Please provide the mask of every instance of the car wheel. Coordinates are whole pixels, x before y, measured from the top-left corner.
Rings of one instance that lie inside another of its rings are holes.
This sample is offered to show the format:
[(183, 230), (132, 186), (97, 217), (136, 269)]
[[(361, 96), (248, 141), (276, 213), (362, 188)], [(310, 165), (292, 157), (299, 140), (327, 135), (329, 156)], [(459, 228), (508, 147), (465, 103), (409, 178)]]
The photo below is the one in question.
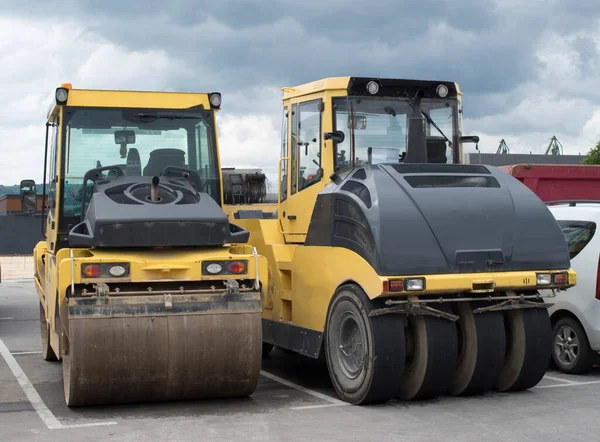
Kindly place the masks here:
[(556, 322), (553, 328), (553, 346), (552, 359), (560, 371), (571, 374), (579, 374), (592, 370), (594, 353), (590, 347), (588, 339), (584, 330), (580, 323), (572, 317), (565, 317)]

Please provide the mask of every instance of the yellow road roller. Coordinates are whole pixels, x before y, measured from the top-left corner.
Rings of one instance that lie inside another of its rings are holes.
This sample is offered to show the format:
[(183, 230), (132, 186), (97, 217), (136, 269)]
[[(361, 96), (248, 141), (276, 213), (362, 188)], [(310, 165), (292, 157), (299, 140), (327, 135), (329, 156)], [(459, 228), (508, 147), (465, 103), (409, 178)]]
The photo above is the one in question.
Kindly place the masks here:
[(275, 346), (313, 358), (325, 358), (333, 386), (341, 399), (352, 404), (368, 404), (394, 399), (409, 400), (433, 398), (442, 394), (470, 395), (492, 390), (505, 392), (528, 389), (540, 382), (549, 364), (552, 342), (547, 308), (551, 303), (541, 297), (539, 289), (563, 290), (577, 283), (562, 232), (543, 202), (518, 181), (493, 166), (464, 164), (463, 143), (479, 141), (477, 136), (463, 136), (461, 92), (455, 82), (356, 77), (334, 77), (283, 89), (283, 132), (279, 168), (278, 201), (276, 211), (236, 210), (230, 219), (250, 233), (249, 243), (269, 261), (272, 282), (263, 299), (263, 325), (264, 355)]
[[(244, 396), (254, 393), (260, 373), (262, 345), (261, 316), (263, 287), (268, 287), (268, 261), (247, 243), (249, 232), (230, 222), (223, 210), (222, 184), (215, 116), (221, 105), (221, 93), (179, 93), (74, 89), (68, 83), (55, 90), (55, 98), (47, 115), (43, 194), (48, 199), (42, 210), (42, 229), (45, 239), (34, 247), (35, 283), (39, 296), (42, 349), (44, 360), (62, 360), (65, 401), (72, 406)], [(22, 211), (35, 213), (36, 189), (34, 180), (21, 181)]]

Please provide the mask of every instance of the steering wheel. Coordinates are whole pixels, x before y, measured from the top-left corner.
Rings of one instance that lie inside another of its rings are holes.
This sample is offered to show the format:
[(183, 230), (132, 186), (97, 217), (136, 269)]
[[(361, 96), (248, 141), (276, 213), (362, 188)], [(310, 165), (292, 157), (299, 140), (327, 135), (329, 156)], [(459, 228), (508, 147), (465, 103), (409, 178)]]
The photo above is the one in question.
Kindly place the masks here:
[(120, 166), (116, 165), (111, 165), (88, 170), (84, 176), (83, 181), (81, 192), (81, 213), (80, 215), (82, 223), (85, 218), (85, 209), (87, 181), (90, 180), (95, 183), (97, 179), (102, 178), (100, 172), (108, 170), (113, 170), (117, 172), (117, 176), (124, 176), (124, 173)]

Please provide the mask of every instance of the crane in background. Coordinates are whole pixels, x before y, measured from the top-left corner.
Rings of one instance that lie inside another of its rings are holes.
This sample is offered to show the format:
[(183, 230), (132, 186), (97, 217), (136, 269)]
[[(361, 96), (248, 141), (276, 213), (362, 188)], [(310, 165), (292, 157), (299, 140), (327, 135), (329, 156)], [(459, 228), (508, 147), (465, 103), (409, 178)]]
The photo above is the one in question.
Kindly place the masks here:
[(496, 154), (509, 154), (510, 152), (510, 150), (504, 139), (502, 139), (497, 150)]
[(550, 140), (550, 142), (546, 150), (545, 154), (548, 155), (562, 155), (563, 153), (563, 147), (562, 145), (554, 135)]

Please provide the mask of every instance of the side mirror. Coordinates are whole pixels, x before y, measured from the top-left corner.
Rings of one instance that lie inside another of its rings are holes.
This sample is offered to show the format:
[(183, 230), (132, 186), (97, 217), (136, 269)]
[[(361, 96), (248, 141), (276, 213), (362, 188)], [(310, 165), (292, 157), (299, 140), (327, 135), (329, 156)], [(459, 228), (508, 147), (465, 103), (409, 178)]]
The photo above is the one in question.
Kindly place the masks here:
[(460, 138), (460, 142), (463, 143), (475, 143), (476, 145), (475, 147), (479, 152), (478, 145), (480, 138), (477, 136), (475, 135), (473, 136), (461, 136)]
[(478, 136), (474, 135), (476, 136), (461, 136), (460, 141), (462, 143), (476, 143), (476, 145), (479, 141), (480, 140)]
[(37, 196), (36, 185), (34, 180), (22, 180), (20, 184), (21, 209), (23, 213), (32, 214), (36, 212), (37, 208)]
[(344, 133), (341, 131), (335, 131), (333, 132), (325, 132), (324, 135), (324, 139), (326, 140), (330, 140), (330, 139), (338, 143), (340, 143), (344, 141), (345, 137)]

